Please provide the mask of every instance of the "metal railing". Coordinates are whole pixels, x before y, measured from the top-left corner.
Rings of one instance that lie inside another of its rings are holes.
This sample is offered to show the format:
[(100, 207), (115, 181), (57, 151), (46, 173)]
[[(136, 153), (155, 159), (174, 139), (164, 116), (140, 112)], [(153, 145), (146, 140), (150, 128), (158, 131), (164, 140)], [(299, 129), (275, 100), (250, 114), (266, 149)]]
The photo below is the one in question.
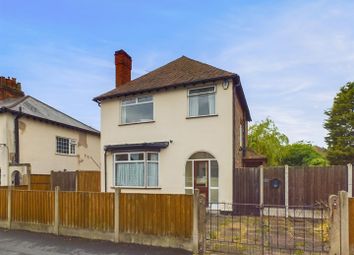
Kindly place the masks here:
[(286, 208), (284, 206), (272, 205), (242, 204), (215, 203), (208, 206), (206, 217), (206, 250), (217, 252), (243, 254), (326, 254), (329, 249), (329, 233), (328, 210), (327, 206), (323, 205), (307, 206), (290, 206)]

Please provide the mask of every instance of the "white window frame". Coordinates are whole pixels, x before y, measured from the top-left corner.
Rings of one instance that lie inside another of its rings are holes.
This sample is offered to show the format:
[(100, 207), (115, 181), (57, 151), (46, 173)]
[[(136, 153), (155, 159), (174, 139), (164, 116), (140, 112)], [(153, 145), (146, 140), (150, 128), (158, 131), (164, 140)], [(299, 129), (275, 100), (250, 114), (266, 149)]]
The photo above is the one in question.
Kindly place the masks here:
[[(113, 156), (113, 177), (112, 184), (113, 182), (113, 187), (126, 188), (143, 188), (147, 189), (152, 188), (158, 188), (160, 183), (160, 153), (157, 151), (132, 151), (128, 152), (124, 152), (114, 153)], [(131, 162), (143, 162), (144, 164), (144, 185), (142, 186), (122, 186), (116, 185), (116, 169), (115, 167), (116, 163), (128, 163)], [(155, 186), (148, 186), (147, 183), (147, 163), (150, 162), (157, 162), (157, 185)], [(130, 160), (130, 155), (133, 154), (140, 154), (138, 153), (142, 153), (144, 156), (143, 160)], [(125, 155), (127, 154), (128, 156), (128, 160), (124, 161), (120, 161), (116, 160), (116, 155)], [(152, 153), (157, 154), (158, 159), (155, 161), (148, 160), (148, 153)]]
[[(131, 98), (122, 99), (120, 105), (120, 124), (125, 125), (139, 123), (149, 122), (154, 121), (154, 99), (152, 95), (146, 95), (142, 96), (139, 96)], [(139, 121), (133, 122), (124, 122), (123, 117), (124, 116), (123, 111), (124, 110), (126, 106), (139, 105), (146, 104), (150, 104), (148, 103), (152, 103), (152, 119)], [(139, 99), (145, 98), (151, 97), (150, 98), (152, 99), (148, 101), (139, 102)], [(130, 102), (128, 101), (133, 101), (134, 99), (134, 102)]]
[[(197, 87), (188, 89), (187, 93), (188, 101), (188, 105), (187, 116), (190, 118), (195, 118), (200, 117), (217, 115), (216, 110), (216, 94), (217, 90), (216, 89), (216, 85), (208, 85), (210, 86)], [(214, 94), (215, 97), (214, 102), (214, 113), (212, 113), (204, 115), (191, 115), (190, 112), (190, 98), (193, 97), (203, 95), (207, 95), (210, 94)], [(208, 88), (213, 88), (213, 90), (209, 92), (204, 92), (193, 94), (191, 96), (191, 91), (195, 90), (206, 89)]]
[[(55, 142), (56, 148), (56, 154), (61, 155), (68, 155), (72, 156), (77, 155), (77, 143), (76, 139), (68, 138), (66, 137), (56, 136), (56, 140), (55, 138), (56, 144)], [(68, 140), (68, 153), (60, 152), (58, 150), (58, 139), (63, 139)], [(73, 145), (74, 147), (74, 152), (71, 151)]]

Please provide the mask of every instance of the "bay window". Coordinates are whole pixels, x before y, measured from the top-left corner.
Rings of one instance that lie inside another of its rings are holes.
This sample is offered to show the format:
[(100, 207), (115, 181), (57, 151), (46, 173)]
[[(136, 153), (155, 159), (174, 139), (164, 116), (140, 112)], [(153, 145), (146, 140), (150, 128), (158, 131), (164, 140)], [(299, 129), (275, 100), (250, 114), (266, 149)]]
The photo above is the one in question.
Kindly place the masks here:
[(142, 97), (131, 98), (126, 100), (122, 100), (121, 105), (121, 123), (123, 124), (136, 123), (152, 121), (153, 119), (153, 100), (152, 96), (140, 96)]
[(211, 87), (200, 88), (196, 89), (192, 89), (188, 90), (189, 108), (189, 117), (194, 117), (203, 116), (214, 115), (215, 113), (215, 96), (216, 90), (215, 86), (211, 86)]
[(120, 153), (114, 154), (114, 165), (115, 171), (114, 182), (114, 186), (131, 187), (157, 187), (158, 185), (159, 154), (155, 152), (131, 152), (127, 153)]

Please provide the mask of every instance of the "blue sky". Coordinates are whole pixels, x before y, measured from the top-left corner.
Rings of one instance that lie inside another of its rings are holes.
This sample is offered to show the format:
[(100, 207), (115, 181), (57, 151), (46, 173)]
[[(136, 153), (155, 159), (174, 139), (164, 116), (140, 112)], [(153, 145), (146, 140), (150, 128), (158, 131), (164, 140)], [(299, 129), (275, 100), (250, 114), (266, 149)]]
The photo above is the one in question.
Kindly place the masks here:
[(100, 125), (99, 108), (92, 98), (114, 87), (114, 64), (113, 55), (115, 50), (124, 49), (133, 57), (133, 77), (137, 77), (183, 55), (187, 56), (239, 74), (241, 78), (254, 122), (270, 117), (289, 138), (291, 142), (302, 140), (310, 141), (323, 146), (326, 132), (323, 128), (324, 111), (330, 107), (334, 96), (342, 85), (354, 79), (354, 1), (168, 1), (118, 1), (114, 0), (90, 1), (38, 1), (0, 0), (0, 75), (15, 77), (21, 82), (25, 92), (96, 128)]

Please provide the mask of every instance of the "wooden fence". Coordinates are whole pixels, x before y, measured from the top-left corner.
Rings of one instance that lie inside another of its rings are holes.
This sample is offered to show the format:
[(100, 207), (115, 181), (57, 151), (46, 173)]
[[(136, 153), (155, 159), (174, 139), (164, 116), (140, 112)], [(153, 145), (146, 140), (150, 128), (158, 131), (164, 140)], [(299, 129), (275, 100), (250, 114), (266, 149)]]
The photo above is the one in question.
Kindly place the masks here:
[[(59, 191), (59, 188), (54, 191), (41, 191), (17, 190), (11, 189), (0, 189), (0, 227), (38, 231), (64, 235), (95, 238), (101, 239), (144, 244), (183, 248), (189, 250), (193, 249), (196, 236), (192, 234), (199, 225), (192, 223), (199, 218), (194, 205), (195, 201), (199, 201), (198, 195), (156, 194), (136, 194), (120, 193), (118, 190), (114, 193), (86, 192), (77, 192)], [(7, 209), (10, 204), (10, 210)]]
[(174, 236), (187, 238), (191, 238), (192, 233), (193, 205), (192, 196), (182, 195), (141, 194), (127, 194), (123, 193), (120, 197), (120, 231), (130, 233), (139, 233), (152, 235), (169, 236)]
[(352, 183), (353, 183), (352, 167), (349, 165), (347, 166), (311, 167), (280, 167), (236, 168), (234, 174), (234, 184), (233, 197), (234, 203), (240, 203), (257, 204), (262, 203), (266, 205), (299, 206), (310, 206), (319, 203), (326, 203), (330, 194), (337, 194), (340, 190), (348, 191), (351, 195), (353, 191)]
[(77, 176), (77, 181), (76, 183), (77, 187), (77, 191), (84, 191), (95, 192), (99, 192), (101, 191), (101, 187), (100, 183), (101, 183), (100, 179), (101, 173), (100, 171), (78, 171), (76, 172)]
[(59, 192), (59, 205), (60, 225), (65, 227), (87, 229), (93, 230), (113, 232), (114, 228), (114, 193), (104, 193), (82, 192)]
[(0, 189), (0, 220), (6, 220), (7, 218), (7, 198), (8, 194), (6, 189)]
[(54, 190), (55, 187), (60, 187), (60, 190), (65, 191), (76, 191), (76, 172), (74, 171), (60, 171), (56, 172), (52, 171), (51, 174), (51, 190)]
[(59, 186), (61, 191), (80, 191), (99, 192), (101, 191), (100, 184), (100, 171), (60, 171), (56, 172), (52, 171), (51, 174), (51, 190), (54, 190), (54, 187)]
[(15, 222), (37, 223), (46, 224), (53, 224), (54, 216), (54, 192), (50, 191), (32, 191), (12, 190), (11, 207), (11, 220)]
[(51, 176), (46, 174), (31, 174), (29, 179), (30, 185), (30, 189), (33, 190), (51, 190)]

